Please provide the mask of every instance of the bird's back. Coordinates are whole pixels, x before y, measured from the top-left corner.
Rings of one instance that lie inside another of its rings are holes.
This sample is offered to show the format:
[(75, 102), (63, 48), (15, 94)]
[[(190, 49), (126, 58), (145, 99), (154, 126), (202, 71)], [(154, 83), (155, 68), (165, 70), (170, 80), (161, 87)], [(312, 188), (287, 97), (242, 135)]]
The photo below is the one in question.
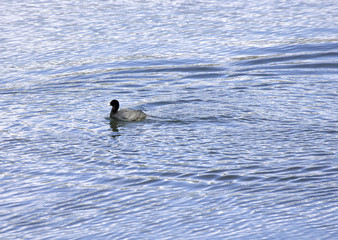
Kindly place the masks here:
[(136, 121), (144, 119), (146, 116), (146, 114), (140, 110), (122, 109), (119, 110), (119, 111), (115, 113), (111, 113), (110, 116), (112, 118), (125, 121)]

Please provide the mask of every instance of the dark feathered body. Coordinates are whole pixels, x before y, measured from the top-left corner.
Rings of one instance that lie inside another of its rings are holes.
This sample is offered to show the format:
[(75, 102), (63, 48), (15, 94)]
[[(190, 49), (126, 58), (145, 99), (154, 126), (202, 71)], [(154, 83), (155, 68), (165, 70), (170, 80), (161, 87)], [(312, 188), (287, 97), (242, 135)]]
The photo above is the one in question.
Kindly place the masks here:
[(119, 108), (119, 102), (116, 100), (112, 100), (110, 104), (112, 107), (112, 109), (110, 113), (110, 118), (125, 121), (138, 121), (143, 119), (146, 118), (147, 115), (143, 112), (140, 110), (122, 109), (118, 110)]

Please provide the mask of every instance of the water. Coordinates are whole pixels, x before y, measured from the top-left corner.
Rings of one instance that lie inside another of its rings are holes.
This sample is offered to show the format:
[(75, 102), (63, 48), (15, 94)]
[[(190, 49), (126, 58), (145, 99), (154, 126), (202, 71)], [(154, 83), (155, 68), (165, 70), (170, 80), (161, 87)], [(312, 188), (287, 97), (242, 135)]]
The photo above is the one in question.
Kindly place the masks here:
[[(0, 73), (0, 133), (0, 239), (336, 239), (338, 235), (337, 153), (338, 127), (337, 81), (338, 77), (337, 1), (262, 1), (258, 2), (198, 1), (17, 1), (4, 1), (0, 7)], [(128, 123), (109, 120), (109, 101), (118, 98), (122, 106), (142, 110), (150, 116), (145, 121)]]

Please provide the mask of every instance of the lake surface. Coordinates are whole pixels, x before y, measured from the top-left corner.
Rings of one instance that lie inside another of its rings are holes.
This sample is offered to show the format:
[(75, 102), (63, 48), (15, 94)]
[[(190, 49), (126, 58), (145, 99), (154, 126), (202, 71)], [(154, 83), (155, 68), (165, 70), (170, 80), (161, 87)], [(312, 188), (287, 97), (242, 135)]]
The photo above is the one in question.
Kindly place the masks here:
[[(338, 239), (338, 26), (338, 8), (337, 1), (224, 1), (70, 1), (4, 0), (0, 7), (0, 239)], [(111, 99), (118, 99), (122, 108), (140, 109), (148, 114), (147, 120), (136, 122), (118, 122), (109, 120)]]

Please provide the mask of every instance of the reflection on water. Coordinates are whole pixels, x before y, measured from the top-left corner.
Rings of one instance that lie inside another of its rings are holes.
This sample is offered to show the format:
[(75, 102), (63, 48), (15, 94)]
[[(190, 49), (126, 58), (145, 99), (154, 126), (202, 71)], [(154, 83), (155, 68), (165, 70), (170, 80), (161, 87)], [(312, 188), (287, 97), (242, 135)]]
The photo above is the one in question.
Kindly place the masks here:
[[(338, 112), (337, 95), (338, 53), (335, 1), (305, 3), (300, 1), (270, 2), (180, 2), (81, 1), (38, 2), (30, 0), (0, 5), (1, 23), (0, 106), (0, 235), (1, 239), (93, 238), (98, 239), (129, 239), (133, 238), (180, 239), (333, 239), (337, 234), (337, 173)], [(150, 118), (137, 122), (114, 121), (109, 118), (110, 108), (107, 104), (112, 98), (121, 100), (125, 107), (143, 110)]]
[(119, 132), (118, 127), (119, 121), (115, 120), (110, 120), (110, 126), (113, 132)]

